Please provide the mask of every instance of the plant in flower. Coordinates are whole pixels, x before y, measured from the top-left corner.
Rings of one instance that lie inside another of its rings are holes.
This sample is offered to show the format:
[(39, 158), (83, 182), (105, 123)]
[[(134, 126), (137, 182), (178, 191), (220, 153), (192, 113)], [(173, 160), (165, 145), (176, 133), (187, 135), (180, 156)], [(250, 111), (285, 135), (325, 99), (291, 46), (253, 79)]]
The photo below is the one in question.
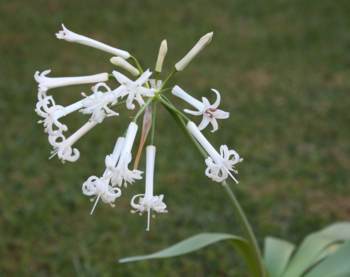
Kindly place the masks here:
[[(142, 67), (139, 61), (127, 51), (119, 49), (71, 31), (62, 24), (62, 30), (55, 35), (59, 39), (91, 47), (110, 54), (109, 60), (116, 68), (111, 72), (104, 72), (92, 75), (63, 77), (50, 77), (51, 71), (36, 72), (34, 77), (38, 85), (37, 102), (35, 110), (48, 137), (48, 142), (52, 146), (51, 157), (57, 156), (62, 162), (76, 162), (80, 157), (80, 152), (74, 144), (95, 127), (108, 118), (118, 120), (118, 107), (124, 104), (133, 117), (125, 131), (111, 141), (115, 141), (105, 159), (105, 170), (100, 174), (92, 175), (82, 183), (82, 193), (92, 201), (91, 216), (101, 202), (114, 207), (118, 205), (118, 200), (129, 185), (144, 183), (144, 192), (135, 195), (130, 199), (131, 213), (147, 214), (146, 231), (150, 230), (151, 218), (158, 214), (173, 212), (166, 204), (166, 195), (154, 193), (157, 179), (155, 164), (156, 157), (167, 153), (157, 153), (155, 139), (156, 112), (158, 104), (167, 110), (195, 148), (202, 154), (203, 174), (223, 188), (229, 199), (242, 230), (242, 235), (215, 233), (206, 233), (198, 234), (161, 251), (151, 254), (120, 259), (120, 263), (177, 256), (194, 251), (219, 241), (226, 240), (232, 241), (234, 247), (246, 262), (250, 276), (283, 276), (287, 277), (302, 276), (314, 277), (319, 276), (350, 276), (350, 267), (345, 258), (350, 255), (350, 223), (338, 223), (306, 237), (298, 249), (290, 242), (270, 237), (265, 240), (264, 255), (262, 255), (257, 240), (249, 222), (232, 189), (228, 182), (237, 183), (237, 167), (243, 160), (235, 149), (225, 144), (217, 148), (213, 146), (202, 131), (211, 126), (211, 133), (218, 132), (220, 120), (229, 119), (230, 113), (221, 109), (221, 95), (218, 89), (211, 89), (217, 99), (212, 104), (205, 95), (199, 101), (188, 89), (184, 89), (178, 84), (169, 87), (169, 81), (185, 69), (200, 52), (212, 41), (213, 32), (208, 33), (200, 38), (196, 44), (174, 65), (173, 70), (161, 78), (163, 66), (168, 50), (167, 40), (161, 42), (154, 70)], [(65, 86), (83, 85), (88, 83), (91, 88), (90, 93), (82, 93), (82, 99), (67, 106), (57, 105), (54, 96), (55, 90)], [(61, 122), (62, 118), (75, 112), (79, 112), (88, 117), (86, 123), (77, 130), (69, 133), (69, 127)], [(173, 104), (171, 97), (177, 97), (190, 106), (182, 111)], [(145, 151), (146, 167), (144, 171), (138, 167), (141, 156)], [(134, 149), (139, 135), (138, 150)], [(120, 69), (124, 70), (127, 74), (121, 74)], [(140, 119), (143, 115), (143, 121), (140, 125)]]

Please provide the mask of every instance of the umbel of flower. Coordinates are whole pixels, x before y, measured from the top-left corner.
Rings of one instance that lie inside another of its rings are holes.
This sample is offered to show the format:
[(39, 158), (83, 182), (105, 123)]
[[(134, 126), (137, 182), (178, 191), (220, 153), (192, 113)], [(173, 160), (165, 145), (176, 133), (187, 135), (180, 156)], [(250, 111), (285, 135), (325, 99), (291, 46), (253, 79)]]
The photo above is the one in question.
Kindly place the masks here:
[(151, 213), (153, 211), (157, 213), (167, 213), (166, 205), (163, 201), (164, 195), (155, 196), (153, 191), (154, 189), (154, 167), (155, 161), (156, 147), (152, 145), (146, 146), (146, 170), (145, 193), (136, 195), (131, 199), (131, 205), (133, 209), (132, 212), (142, 214), (146, 211), (148, 215), (147, 218), (147, 226), (146, 230), (149, 231), (150, 227), (150, 223)]
[(111, 186), (110, 183), (112, 173), (111, 169), (115, 167), (120, 157), (121, 152), (124, 145), (125, 138), (123, 137), (118, 138), (113, 151), (112, 154), (106, 156), (105, 162), (106, 164), (106, 169), (101, 177), (91, 176), (84, 182), (82, 186), (82, 190), (83, 194), (87, 196), (92, 197), (91, 200), (95, 201), (90, 213), (92, 215), (100, 198), (105, 203), (109, 203), (113, 208), (115, 200), (121, 196), (121, 192), (120, 188)]
[(62, 30), (55, 34), (58, 39), (62, 39), (67, 41), (76, 43), (92, 47), (98, 49), (116, 56), (119, 56), (125, 59), (129, 59), (130, 55), (127, 51), (116, 48), (95, 40), (90, 38), (73, 32), (68, 29), (62, 24)]
[(213, 32), (209, 32), (211, 33), (208, 33), (202, 37), (200, 39), (186, 55), (180, 60), (175, 64), (175, 68), (177, 71), (181, 71), (187, 67), (187, 66), (194, 58), (196, 56), (211, 42), (213, 36)]
[(187, 124), (187, 129), (190, 133), (199, 143), (207, 153), (208, 157), (205, 161), (207, 168), (205, 174), (214, 181), (218, 182), (222, 182), (226, 180), (229, 176), (237, 183), (238, 183), (237, 179), (230, 172), (238, 173), (234, 166), (243, 160), (235, 150), (229, 150), (226, 145), (221, 145), (219, 154), (215, 149), (199, 130), (195, 123), (190, 120)]
[(134, 99), (141, 107), (145, 103), (142, 97), (153, 97), (155, 89), (151, 88), (147, 88), (142, 85), (148, 82), (152, 72), (147, 69), (137, 80), (133, 81), (128, 78), (124, 75), (119, 72), (115, 71), (112, 72), (117, 81), (121, 84), (120, 91), (120, 96), (122, 97), (127, 96), (126, 105), (127, 109), (133, 109), (136, 107), (133, 103)]
[(132, 159), (132, 155), (131, 152), (138, 128), (137, 123), (131, 122), (128, 127), (127, 132), (125, 137), (125, 141), (117, 163), (115, 166), (110, 166), (109, 168), (112, 173), (111, 176), (111, 182), (113, 186), (117, 185), (120, 186), (124, 185), (126, 188), (128, 183), (132, 183), (136, 180), (142, 179), (142, 171), (134, 169), (130, 170), (128, 167)]
[(175, 86), (172, 90), (172, 94), (180, 98), (185, 101), (189, 104), (196, 108), (196, 111), (185, 109), (184, 110), (187, 114), (202, 116), (202, 120), (198, 127), (201, 130), (205, 129), (210, 122), (213, 128), (211, 132), (214, 132), (218, 130), (218, 126), (217, 119), (227, 119), (230, 114), (222, 110), (218, 109), (221, 99), (220, 94), (217, 90), (213, 89), (212, 90), (216, 95), (216, 100), (212, 105), (206, 97), (202, 97), (202, 102), (196, 99), (182, 89), (178, 86)]
[(47, 90), (54, 88), (68, 86), (73, 85), (86, 84), (93, 83), (104, 82), (108, 80), (108, 73), (102, 73), (91, 75), (86, 76), (64, 77), (46, 77), (52, 70), (46, 70), (41, 73), (38, 71), (35, 72), (34, 77), (38, 85), (38, 99), (45, 97)]

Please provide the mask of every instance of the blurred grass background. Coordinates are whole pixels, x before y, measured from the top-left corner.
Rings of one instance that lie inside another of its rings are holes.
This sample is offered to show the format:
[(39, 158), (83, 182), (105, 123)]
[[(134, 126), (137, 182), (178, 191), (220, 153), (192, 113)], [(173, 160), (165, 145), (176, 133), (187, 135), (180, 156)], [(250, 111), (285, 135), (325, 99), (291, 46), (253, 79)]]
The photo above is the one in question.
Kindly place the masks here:
[[(210, 95), (209, 89), (213, 87), (222, 91), (223, 109), (231, 112), (231, 118), (221, 123), (221, 129), (214, 135), (206, 134), (215, 145), (227, 144), (238, 150), (245, 160), (239, 167), (241, 181), (235, 190), (253, 225), (260, 241), (267, 235), (274, 235), (298, 243), (304, 235), (334, 221), (348, 220), (350, 216), (349, 176), (350, 158), (349, 103), (350, 75), (350, 2), (345, 0), (332, 1), (272, 0), (264, 1), (224, 0), (210, 1), (71, 1), (65, 0), (36, 1), (2, 0), (0, 4), (0, 90), (1, 133), (0, 154), (0, 275), (10, 276), (246, 276), (244, 267), (228, 244), (222, 243), (191, 255), (175, 259), (119, 265), (116, 258), (155, 251), (201, 231), (240, 232), (223, 190), (204, 176), (204, 163), (164, 110), (159, 109), (156, 140), (158, 151), (156, 191), (163, 193), (170, 212), (153, 220), (151, 233), (144, 232), (146, 218), (130, 214), (129, 200), (132, 195), (143, 191), (142, 181), (129, 187), (114, 209), (106, 205), (99, 205), (93, 217), (89, 215), (91, 204), (81, 193), (81, 184), (89, 175), (103, 173), (105, 155), (111, 151), (115, 140), (127, 126), (128, 118), (125, 114), (117, 119), (108, 119), (77, 143), (82, 155), (79, 161), (62, 165), (57, 159), (48, 160), (50, 148), (34, 110), (36, 99), (36, 85), (32, 77), (36, 70), (53, 69), (53, 76), (84, 75), (113, 70), (109, 55), (93, 49), (57, 40), (54, 35), (62, 22), (75, 31), (130, 51), (141, 60), (143, 65), (153, 68), (160, 41), (167, 37), (169, 50), (166, 62), (168, 71), (202, 34), (215, 31), (213, 43), (182, 73), (176, 76), (176, 82), (198, 97)], [(60, 104), (68, 104), (78, 99), (81, 91), (88, 92), (88, 86), (51, 90)], [(78, 128), (88, 117), (78, 114), (66, 119), (71, 131)]]

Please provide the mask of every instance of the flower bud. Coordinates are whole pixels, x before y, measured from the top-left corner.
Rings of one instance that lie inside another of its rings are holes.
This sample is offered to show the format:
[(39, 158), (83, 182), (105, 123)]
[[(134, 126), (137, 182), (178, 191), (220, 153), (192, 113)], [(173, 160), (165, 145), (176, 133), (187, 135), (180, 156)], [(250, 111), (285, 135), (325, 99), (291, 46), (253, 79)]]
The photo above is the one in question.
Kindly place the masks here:
[(181, 71), (191, 62), (194, 57), (198, 55), (198, 53), (204, 49), (211, 41), (213, 36), (213, 32), (209, 32), (211, 33), (208, 33), (202, 37), (200, 39), (188, 53), (179, 61), (175, 64), (175, 67), (177, 71)]
[(160, 45), (159, 51), (158, 54), (157, 63), (156, 61), (155, 71), (160, 73), (162, 70), (163, 63), (168, 50), (167, 43), (167, 41), (165, 40), (163, 40)]
[(120, 57), (112, 57), (110, 60), (111, 63), (129, 72), (134, 76), (138, 76), (140, 74), (139, 70), (124, 59)]

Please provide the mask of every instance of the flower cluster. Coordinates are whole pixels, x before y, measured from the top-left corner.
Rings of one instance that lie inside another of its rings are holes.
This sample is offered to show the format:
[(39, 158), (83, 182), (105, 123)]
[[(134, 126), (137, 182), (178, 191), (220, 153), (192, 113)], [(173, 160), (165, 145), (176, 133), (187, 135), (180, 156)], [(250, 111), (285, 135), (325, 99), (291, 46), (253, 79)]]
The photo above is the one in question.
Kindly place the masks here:
[[(38, 85), (37, 103), (35, 111), (41, 118), (41, 123), (52, 147), (51, 157), (56, 155), (63, 162), (76, 162), (80, 156), (80, 152), (75, 146), (76, 142), (98, 124), (103, 122), (106, 118), (119, 116), (114, 107), (125, 103), (127, 110), (135, 110), (136, 104), (140, 107), (133, 119), (129, 124), (124, 136), (118, 138), (111, 154), (107, 155), (105, 159), (105, 170), (100, 177), (94, 175), (89, 177), (82, 185), (82, 192), (94, 202), (91, 213), (93, 213), (100, 199), (114, 207), (116, 201), (122, 194), (122, 188), (143, 178), (143, 172), (130, 164), (133, 159), (132, 151), (138, 132), (137, 119), (144, 113), (144, 121), (151, 121), (143, 125), (138, 154), (142, 152), (144, 143), (147, 141), (149, 128), (152, 128), (152, 136), (146, 148), (145, 193), (135, 195), (131, 200), (132, 212), (140, 214), (147, 213), (147, 230), (149, 230), (151, 213), (167, 213), (167, 207), (164, 201), (164, 195), (154, 195), (154, 180), (156, 149), (153, 139), (154, 135), (155, 113), (152, 109), (159, 101), (182, 124), (205, 155), (206, 175), (216, 182), (223, 182), (229, 177), (238, 182), (234, 176), (237, 172), (234, 166), (242, 160), (236, 151), (222, 145), (218, 153), (201, 132), (210, 124), (213, 132), (218, 130), (218, 120), (229, 118), (229, 113), (220, 109), (221, 96), (218, 90), (212, 89), (217, 99), (212, 103), (204, 96), (201, 101), (195, 98), (177, 85), (169, 88), (165, 87), (170, 78), (177, 72), (183, 71), (205, 46), (209, 44), (212, 39), (213, 33), (209, 33), (203, 36), (186, 55), (175, 64), (174, 69), (164, 80), (159, 79), (168, 48), (166, 39), (162, 41), (160, 47), (155, 67), (156, 77), (151, 79), (152, 73), (150, 69), (144, 71), (137, 60), (128, 52), (73, 32), (62, 25), (62, 30), (57, 33), (55, 37), (66, 41), (80, 44), (101, 50), (111, 55), (110, 62), (115, 66), (129, 73), (131, 77), (126, 76), (117, 70), (92, 75), (69, 77), (49, 77), (50, 70), (35, 73), (34, 77)], [(90, 93), (82, 93), (82, 99), (66, 106), (58, 105), (50, 92), (58, 87), (91, 84)], [(172, 104), (164, 94), (170, 90), (177, 97), (191, 106), (196, 110), (183, 109), (185, 113), (194, 116), (200, 116), (201, 120), (198, 126)], [(79, 112), (89, 117), (84, 125), (68, 136), (69, 127), (61, 120), (74, 112)], [(151, 111), (151, 119), (145, 115), (147, 110)], [(112, 80), (117, 86), (113, 87), (108, 81)]]

